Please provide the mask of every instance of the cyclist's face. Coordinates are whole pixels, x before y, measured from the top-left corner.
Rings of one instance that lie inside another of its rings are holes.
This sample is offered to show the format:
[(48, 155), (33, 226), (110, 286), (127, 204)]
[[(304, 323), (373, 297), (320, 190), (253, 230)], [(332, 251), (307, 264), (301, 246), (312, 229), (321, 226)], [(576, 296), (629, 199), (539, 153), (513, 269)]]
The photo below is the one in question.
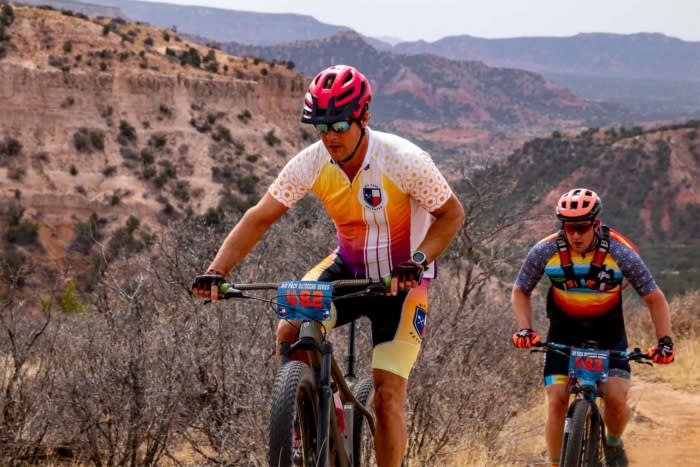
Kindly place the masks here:
[(334, 131), (333, 127), (329, 126), (326, 133), (318, 132), (319, 136), (334, 161), (342, 161), (354, 150), (362, 134), (362, 126), (367, 124), (369, 111), (365, 113), (361, 121), (353, 120), (348, 130), (344, 132), (340, 132)]
[(567, 238), (570, 248), (577, 253), (582, 254), (588, 251), (594, 240), (596, 230), (600, 221), (597, 220), (593, 222), (589, 221), (577, 222), (568, 222), (564, 223), (563, 228)]
[(361, 134), (361, 129), (359, 123), (352, 121), (349, 128), (346, 132), (336, 132), (331, 126), (326, 133), (318, 133), (323, 143), (333, 159), (336, 161), (341, 161), (351, 153), (355, 146)]

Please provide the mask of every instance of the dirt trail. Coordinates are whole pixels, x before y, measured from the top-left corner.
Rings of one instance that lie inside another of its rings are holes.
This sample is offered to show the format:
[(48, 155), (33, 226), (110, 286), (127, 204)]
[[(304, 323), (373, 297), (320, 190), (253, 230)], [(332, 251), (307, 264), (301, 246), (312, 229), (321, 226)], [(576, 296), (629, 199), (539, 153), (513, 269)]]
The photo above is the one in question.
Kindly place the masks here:
[(666, 383), (634, 379), (630, 396), (630, 404), (634, 411), (634, 415), (624, 435), (631, 466), (700, 466), (700, 393), (679, 390)]
[[(675, 389), (669, 383), (657, 382), (646, 378), (634, 377), (632, 383), (629, 402), (634, 414), (624, 434), (624, 440), (631, 467), (664, 466), (662, 467), (700, 466), (700, 393), (693, 389), (689, 390)], [(516, 419), (501, 432), (501, 443), (507, 458), (514, 460), (503, 465), (523, 467), (543, 467), (548, 465), (544, 437), (542, 432), (545, 415), (544, 396), (542, 402)]]

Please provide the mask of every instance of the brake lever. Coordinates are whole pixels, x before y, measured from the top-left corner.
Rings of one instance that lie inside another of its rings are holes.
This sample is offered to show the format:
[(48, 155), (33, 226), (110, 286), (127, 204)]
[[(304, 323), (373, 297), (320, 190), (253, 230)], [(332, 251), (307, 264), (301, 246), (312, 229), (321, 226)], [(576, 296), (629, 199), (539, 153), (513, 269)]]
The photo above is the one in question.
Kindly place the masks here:
[(387, 290), (386, 286), (384, 284), (380, 284), (376, 283), (378, 284), (370, 284), (367, 288), (365, 292), (369, 295), (382, 295), (386, 294)]
[[(230, 286), (224, 293), (220, 295), (219, 299), (223, 300), (233, 298), (246, 298), (242, 290), (237, 289)], [(203, 304), (209, 304), (212, 302), (211, 297), (204, 300)]]

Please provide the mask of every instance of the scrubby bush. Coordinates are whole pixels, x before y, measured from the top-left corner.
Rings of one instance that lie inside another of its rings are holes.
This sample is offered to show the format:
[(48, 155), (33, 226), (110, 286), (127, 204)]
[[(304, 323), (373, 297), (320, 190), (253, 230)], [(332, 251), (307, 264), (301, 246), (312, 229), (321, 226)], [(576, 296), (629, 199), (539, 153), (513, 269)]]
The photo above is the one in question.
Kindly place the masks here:
[(3, 141), (0, 141), (0, 155), (16, 156), (21, 152), (23, 147), (21, 143), (16, 139), (10, 136), (6, 136)]
[(105, 136), (103, 131), (99, 129), (90, 129), (82, 127), (75, 134), (74, 132), (73, 139), (74, 146), (78, 152), (85, 153), (91, 153), (95, 150), (102, 151), (105, 149), (105, 145), (104, 140)]
[(275, 131), (276, 130), (272, 129), (266, 133), (264, 137), (264, 139), (269, 146), (274, 146), (281, 143), (280, 139), (275, 135)]

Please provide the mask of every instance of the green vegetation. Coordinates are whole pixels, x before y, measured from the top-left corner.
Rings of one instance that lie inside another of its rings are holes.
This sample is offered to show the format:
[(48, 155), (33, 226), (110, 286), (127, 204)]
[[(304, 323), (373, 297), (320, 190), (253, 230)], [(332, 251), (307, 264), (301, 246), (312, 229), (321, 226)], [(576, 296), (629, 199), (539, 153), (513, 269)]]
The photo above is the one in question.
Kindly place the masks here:
[(268, 145), (272, 147), (281, 143), (281, 140), (275, 135), (275, 131), (273, 128), (264, 135), (264, 139)]
[(21, 152), (23, 147), (21, 143), (16, 139), (10, 136), (6, 136), (3, 141), (0, 141), (0, 156), (6, 155), (9, 156), (16, 156)]
[(180, 63), (183, 67), (188, 65), (196, 68), (200, 68), (202, 60), (197, 49), (191, 47), (186, 51), (182, 52), (179, 57)]
[(151, 246), (155, 239), (153, 236), (144, 232), (137, 238), (135, 234), (140, 225), (140, 220), (134, 216), (130, 216), (126, 221), (124, 226), (115, 230), (107, 246), (107, 257), (113, 259), (119, 256), (130, 256), (139, 252)]
[(137, 138), (136, 131), (134, 127), (126, 120), (120, 120), (119, 130), (120, 132), (118, 137), (121, 144), (126, 144), (135, 142)]
[(65, 314), (82, 313), (86, 311), (85, 305), (79, 300), (74, 281), (69, 281), (65, 289), (59, 299), (60, 310)]
[(237, 118), (244, 123), (248, 123), (248, 122), (252, 117), (252, 113), (247, 109), (237, 115)]
[(117, 172), (117, 166), (113, 165), (109, 165), (103, 169), (102, 174), (106, 177), (110, 177), (114, 176)]
[(0, 61), (6, 56), (9, 49), (10, 41), (10, 37), (7, 33), (7, 29), (13, 22), (15, 18), (14, 13), (14, 9), (9, 5), (1, 2), (0, 13)]
[(165, 134), (161, 133), (155, 133), (150, 137), (149, 142), (149, 146), (151, 146), (158, 149), (161, 148), (165, 147), (167, 143), (167, 138)]
[(10, 243), (22, 245), (27, 245), (38, 244), (38, 225), (28, 220), (22, 218), (25, 212), (25, 208), (17, 204), (11, 203), (4, 212), (4, 219), (7, 225), (7, 228), (3, 235), (4, 240)]
[(216, 127), (216, 131), (212, 133), (212, 137), (215, 141), (219, 142), (223, 141), (224, 142), (232, 143), (233, 141), (231, 133), (229, 129), (220, 125)]
[(640, 246), (640, 253), (654, 275), (657, 282), (666, 295), (670, 297), (679, 295), (690, 290), (696, 290), (700, 281), (700, 236), (697, 235), (685, 243), (659, 243)]
[(106, 223), (106, 219), (100, 219), (98, 215), (93, 212), (89, 218), (83, 222), (78, 222), (74, 225), (75, 237), (68, 247), (69, 251), (74, 251), (85, 255), (89, 254), (93, 245), (98, 241), (102, 240), (103, 236), (101, 231)]
[(84, 128), (84, 126), (74, 133), (73, 138), (74, 146), (79, 153), (91, 153), (95, 150), (102, 151), (105, 149), (105, 137), (104, 132), (100, 129), (90, 128)]

